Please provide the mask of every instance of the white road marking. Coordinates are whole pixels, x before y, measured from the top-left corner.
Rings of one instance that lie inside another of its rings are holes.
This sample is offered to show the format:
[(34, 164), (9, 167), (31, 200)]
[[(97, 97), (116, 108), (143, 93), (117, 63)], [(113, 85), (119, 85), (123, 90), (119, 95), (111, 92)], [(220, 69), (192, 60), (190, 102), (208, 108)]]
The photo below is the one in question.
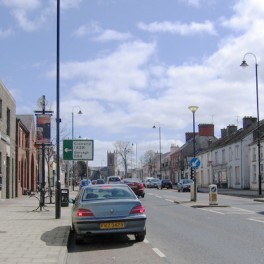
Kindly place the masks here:
[(264, 220), (260, 220), (252, 218), (248, 218), (248, 220), (257, 222), (264, 223)]
[(163, 198), (163, 197), (156, 195), (154, 195), (158, 198)]
[(174, 203), (174, 201), (169, 199), (165, 199), (166, 201)]
[(149, 244), (149, 241), (145, 238), (143, 242), (147, 244)]
[(156, 248), (152, 248), (155, 253), (160, 257), (162, 258), (166, 257), (160, 250)]
[(208, 211), (214, 213), (220, 214), (224, 215), (226, 213), (224, 213), (217, 211), (211, 209), (199, 208), (201, 210)]

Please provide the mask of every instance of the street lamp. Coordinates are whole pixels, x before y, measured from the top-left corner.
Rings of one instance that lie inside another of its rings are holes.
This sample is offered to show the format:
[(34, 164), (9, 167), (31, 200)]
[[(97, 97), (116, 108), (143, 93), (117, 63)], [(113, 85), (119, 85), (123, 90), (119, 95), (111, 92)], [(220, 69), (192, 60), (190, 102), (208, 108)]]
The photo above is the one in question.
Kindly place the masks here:
[(243, 58), (243, 60), (240, 66), (242, 67), (246, 67), (249, 66), (246, 61), (245, 59), (247, 55), (250, 55), (254, 57), (255, 61), (255, 68), (256, 86), (256, 95), (257, 113), (257, 138), (258, 156), (258, 183), (259, 195), (262, 195), (262, 186), (261, 181), (262, 183), (260, 166), (261, 161), (260, 154), (260, 127), (259, 112), (259, 108), (258, 83), (258, 67), (256, 55), (252, 53), (246, 53)]
[[(72, 111), (72, 141), (74, 138), (74, 112), (75, 108), (78, 108), (79, 109), (78, 114), (81, 115), (82, 113), (80, 106), (76, 105), (77, 106), (73, 106)], [(74, 191), (75, 179), (74, 166), (74, 162), (73, 160), (72, 167), (72, 182), (73, 180), (72, 187)]]
[[(193, 158), (195, 158), (196, 153), (195, 144), (196, 146), (195, 135), (195, 113), (198, 109), (200, 107), (196, 106), (190, 106), (188, 107), (191, 112), (192, 112), (193, 116)], [(194, 194), (193, 201), (197, 202), (197, 189), (196, 174), (196, 170), (195, 168), (191, 168), (191, 169), (193, 172), (194, 188)]]
[(160, 123), (159, 122), (155, 122), (153, 126), (153, 128), (156, 128), (157, 124), (159, 128), (159, 142), (160, 156), (159, 154), (160, 158), (160, 177), (162, 177), (161, 166), (161, 154), (162, 156), (161, 151), (161, 130)]

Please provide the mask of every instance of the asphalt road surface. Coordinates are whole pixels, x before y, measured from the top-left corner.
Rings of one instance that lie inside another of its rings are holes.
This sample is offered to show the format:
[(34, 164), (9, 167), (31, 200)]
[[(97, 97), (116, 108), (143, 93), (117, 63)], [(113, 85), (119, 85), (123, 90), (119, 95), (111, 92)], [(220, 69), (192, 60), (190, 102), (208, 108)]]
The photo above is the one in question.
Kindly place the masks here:
[[(256, 202), (251, 199), (218, 195), (219, 205), (225, 206), (213, 207), (203, 207), (193, 208), (191, 203), (175, 203), (175, 201), (188, 201), (190, 197), (190, 193), (179, 193), (174, 190), (168, 190), (146, 189), (146, 197), (141, 199), (146, 208), (147, 218), (147, 235), (145, 241), (139, 243), (134, 240), (134, 236), (114, 236), (96, 237), (88, 240), (82, 245), (76, 245), (70, 240), (67, 264), (79, 263), (114, 264), (134, 263), (153, 264), (159, 263), (186, 264), (196, 263), (201, 264), (233, 264), (264, 263), (264, 203)], [(199, 194), (196, 200), (204, 200), (208, 205), (208, 194)]]

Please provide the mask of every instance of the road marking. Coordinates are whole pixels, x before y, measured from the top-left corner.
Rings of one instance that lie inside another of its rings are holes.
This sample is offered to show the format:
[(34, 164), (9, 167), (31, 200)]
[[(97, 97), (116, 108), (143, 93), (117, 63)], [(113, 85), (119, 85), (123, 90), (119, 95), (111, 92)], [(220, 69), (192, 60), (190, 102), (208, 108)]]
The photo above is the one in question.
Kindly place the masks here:
[(152, 248), (155, 253), (160, 257), (162, 258), (166, 257), (160, 250), (156, 248)]
[(158, 196), (160, 195), (155, 195), (155, 197), (160, 198), (164, 198), (160, 196)]
[(174, 201), (169, 199), (165, 199), (166, 201), (174, 203)]
[(248, 218), (248, 220), (257, 222), (264, 223), (264, 220), (260, 220), (252, 218)]
[(147, 244), (149, 244), (149, 241), (145, 238), (143, 242)]
[(210, 212), (224, 215), (226, 213), (224, 213), (210, 209), (200, 208), (198, 209)]

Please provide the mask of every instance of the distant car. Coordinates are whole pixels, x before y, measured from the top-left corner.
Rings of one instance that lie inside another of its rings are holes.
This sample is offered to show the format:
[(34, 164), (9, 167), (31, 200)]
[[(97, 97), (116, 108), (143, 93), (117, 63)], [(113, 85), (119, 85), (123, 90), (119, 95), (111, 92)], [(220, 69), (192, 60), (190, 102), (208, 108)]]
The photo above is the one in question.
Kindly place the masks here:
[(161, 184), (160, 188), (162, 189), (163, 188), (172, 189), (173, 187), (171, 180), (167, 179), (162, 179), (161, 182)]
[(190, 191), (191, 185), (192, 184), (194, 183), (192, 179), (182, 179), (177, 183), (177, 188), (179, 193), (180, 192)]
[(110, 184), (120, 184), (121, 182), (121, 178), (118, 176), (111, 176), (107, 177), (107, 183)]
[(91, 180), (87, 179), (82, 179), (84, 180), (81, 180), (79, 187), (79, 189), (81, 189), (86, 186), (91, 185), (92, 185), (92, 184)]
[(105, 184), (105, 181), (102, 179), (97, 179), (96, 182), (96, 184)]
[(86, 236), (90, 236), (108, 234), (129, 234), (134, 235), (137, 242), (140, 242), (144, 240), (146, 235), (146, 218), (145, 209), (141, 202), (129, 186), (125, 184), (104, 184), (102, 185), (91, 185), (83, 187), (78, 193), (75, 199), (69, 199), (73, 203), (71, 216), (72, 222), (72, 228), (74, 240), (77, 244), (82, 243)]
[(161, 180), (157, 178), (152, 178), (154, 179), (149, 179), (146, 183), (146, 187), (149, 188), (155, 188), (159, 189), (161, 185)]
[(126, 178), (121, 181), (125, 184), (127, 184), (134, 192), (138, 197), (140, 197), (144, 198), (145, 194), (145, 190), (144, 185), (140, 179), (136, 178)]

